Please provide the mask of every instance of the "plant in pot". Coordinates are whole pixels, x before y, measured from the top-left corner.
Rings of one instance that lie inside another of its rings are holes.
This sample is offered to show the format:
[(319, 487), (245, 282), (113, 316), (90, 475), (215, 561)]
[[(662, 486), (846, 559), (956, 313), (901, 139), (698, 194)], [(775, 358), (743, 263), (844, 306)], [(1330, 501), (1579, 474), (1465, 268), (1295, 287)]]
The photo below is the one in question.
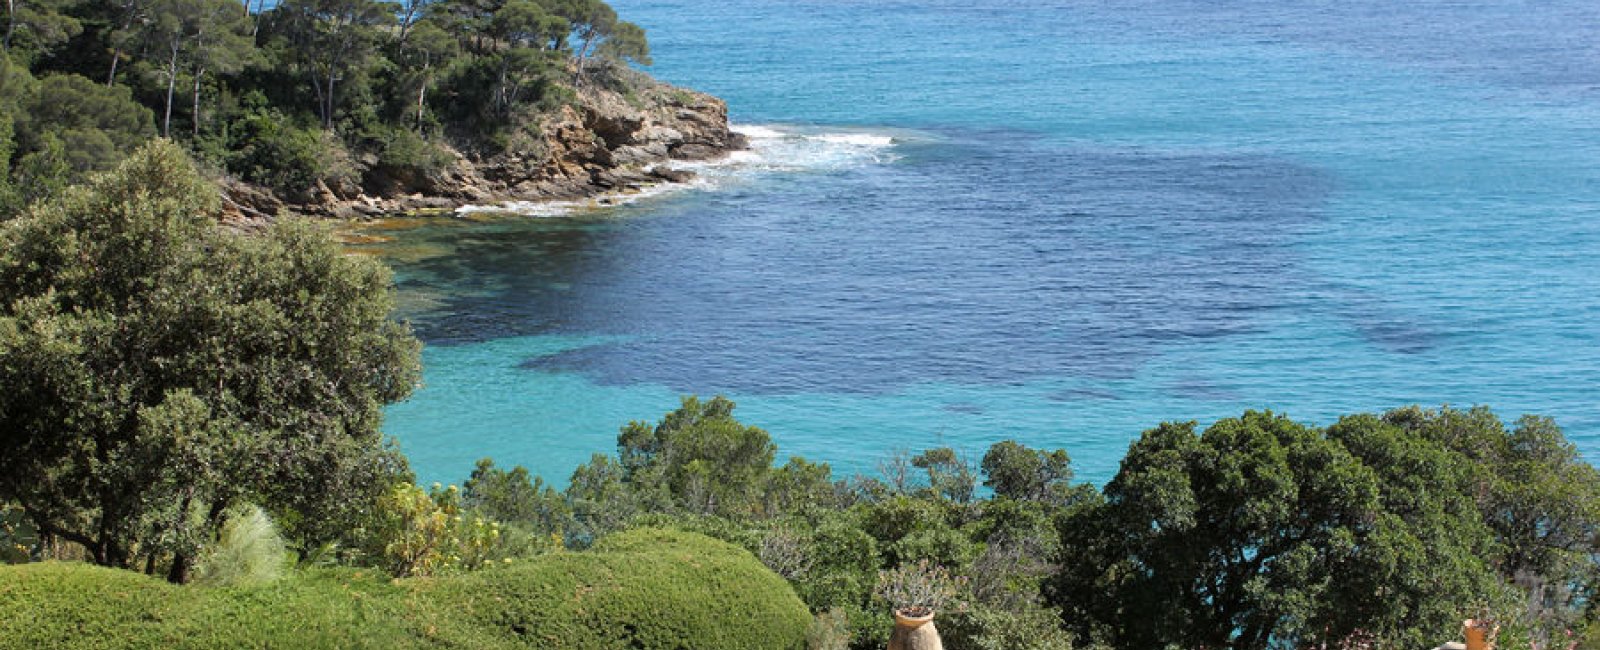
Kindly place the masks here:
[(879, 572), (878, 595), (890, 603), (895, 619), (895, 627), (888, 645), (889, 650), (944, 650), (933, 620), (935, 613), (949, 607), (960, 608), (957, 598), (966, 578), (952, 575), (948, 569), (925, 560)]
[(1499, 630), (1498, 624), (1487, 606), (1480, 606), (1476, 615), (1464, 621), (1463, 626), (1463, 633), (1467, 650), (1493, 650)]

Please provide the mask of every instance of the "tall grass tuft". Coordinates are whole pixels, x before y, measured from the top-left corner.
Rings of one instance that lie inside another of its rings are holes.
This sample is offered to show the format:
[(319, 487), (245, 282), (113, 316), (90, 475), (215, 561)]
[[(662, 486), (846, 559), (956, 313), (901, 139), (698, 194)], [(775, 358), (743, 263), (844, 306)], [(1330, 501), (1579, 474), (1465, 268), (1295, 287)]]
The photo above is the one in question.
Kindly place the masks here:
[(275, 580), (283, 574), (286, 557), (286, 544), (269, 516), (257, 506), (247, 505), (231, 512), (224, 524), (218, 539), (199, 561), (197, 566), (196, 581), (203, 584), (227, 585), (265, 583)]

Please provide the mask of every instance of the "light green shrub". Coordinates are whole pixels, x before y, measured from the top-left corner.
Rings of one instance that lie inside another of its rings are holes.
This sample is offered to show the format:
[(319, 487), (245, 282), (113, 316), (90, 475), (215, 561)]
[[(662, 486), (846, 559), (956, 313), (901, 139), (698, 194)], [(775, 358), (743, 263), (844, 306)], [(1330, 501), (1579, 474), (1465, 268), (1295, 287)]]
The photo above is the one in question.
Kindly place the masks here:
[(848, 616), (844, 611), (836, 609), (830, 609), (815, 616), (807, 633), (807, 639), (806, 646), (807, 650), (847, 650), (851, 639)]
[(216, 542), (206, 550), (196, 566), (196, 582), (218, 585), (266, 583), (278, 579), (283, 573), (286, 557), (286, 545), (270, 517), (257, 506), (251, 505), (237, 509), (229, 515)]

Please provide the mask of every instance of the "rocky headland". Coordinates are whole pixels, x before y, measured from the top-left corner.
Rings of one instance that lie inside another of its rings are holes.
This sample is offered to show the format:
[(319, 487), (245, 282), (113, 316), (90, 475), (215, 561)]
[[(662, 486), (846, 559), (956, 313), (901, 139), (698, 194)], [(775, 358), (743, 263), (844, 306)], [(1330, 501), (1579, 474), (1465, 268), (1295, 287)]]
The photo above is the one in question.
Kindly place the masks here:
[(730, 129), (725, 101), (711, 95), (670, 85), (630, 70), (611, 70), (606, 83), (589, 82), (577, 85), (570, 101), (537, 117), (527, 133), (535, 134), (526, 145), (490, 155), (473, 154), (470, 147), (439, 145), (448, 162), (426, 170), (385, 166), (373, 155), (352, 160), (357, 171), (348, 181), (320, 182), (299, 192), (276, 191), (230, 178), (221, 180), (226, 220), (267, 221), (282, 213), (350, 219), (449, 211), (465, 205), (520, 201), (559, 201), (628, 193), (656, 184), (689, 181), (694, 172), (673, 167), (673, 162), (714, 160), (746, 146), (746, 138)]

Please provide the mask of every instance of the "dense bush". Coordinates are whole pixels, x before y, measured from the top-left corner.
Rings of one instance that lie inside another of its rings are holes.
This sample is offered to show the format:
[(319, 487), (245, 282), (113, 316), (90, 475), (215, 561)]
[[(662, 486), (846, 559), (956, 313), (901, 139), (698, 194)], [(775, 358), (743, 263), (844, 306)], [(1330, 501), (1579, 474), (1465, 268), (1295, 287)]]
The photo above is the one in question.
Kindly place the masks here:
[(220, 588), (175, 586), (139, 573), (84, 564), (48, 562), (0, 568), (0, 640), (2, 649), (75, 648), (402, 648), (425, 647), (406, 623), (405, 591), (390, 584), (386, 576), (347, 569), (307, 571), (266, 585)]
[(790, 587), (741, 548), (696, 534), (649, 528), (620, 533), (600, 540), (591, 551), (552, 554), (427, 585), (422, 591), (437, 607), (423, 623), (439, 635), (467, 646), (510, 646), (571, 649), (684, 648), (711, 650), (801, 649), (812, 618)]
[(203, 547), (215, 539), (228, 508), (249, 501), (270, 510), (293, 541), (308, 546), (354, 526), (380, 489), (406, 473), (377, 430), (383, 406), (408, 395), (417, 381), (419, 344), (406, 327), (391, 320), (390, 275), (378, 262), (345, 255), (324, 229), (294, 220), (282, 220), (258, 235), (244, 235), (216, 224), (217, 193), (173, 143), (155, 140), (117, 168), (0, 225), (0, 419), (0, 500), (20, 505), (40, 536), (81, 546), (100, 565), (167, 571), (172, 581), (185, 582)]
[(348, 569), (304, 569), (272, 583), (229, 587), (176, 586), (133, 572), (73, 563), (38, 563), (0, 568), (0, 649), (161, 647), (174, 648), (565, 648), (574, 649), (693, 648), (700, 650), (796, 650), (803, 647), (811, 616), (782, 579), (764, 570), (752, 556), (736, 547), (695, 534), (643, 528), (611, 537), (587, 552), (555, 554), (463, 575), (393, 581), (381, 573)]
[(298, 126), (276, 110), (247, 115), (234, 125), (225, 167), (246, 180), (264, 185), (293, 196), (304, 196), (318, 183), (336, 184), (354, 180), (355, 172), (341, 143), (317, 129)]

